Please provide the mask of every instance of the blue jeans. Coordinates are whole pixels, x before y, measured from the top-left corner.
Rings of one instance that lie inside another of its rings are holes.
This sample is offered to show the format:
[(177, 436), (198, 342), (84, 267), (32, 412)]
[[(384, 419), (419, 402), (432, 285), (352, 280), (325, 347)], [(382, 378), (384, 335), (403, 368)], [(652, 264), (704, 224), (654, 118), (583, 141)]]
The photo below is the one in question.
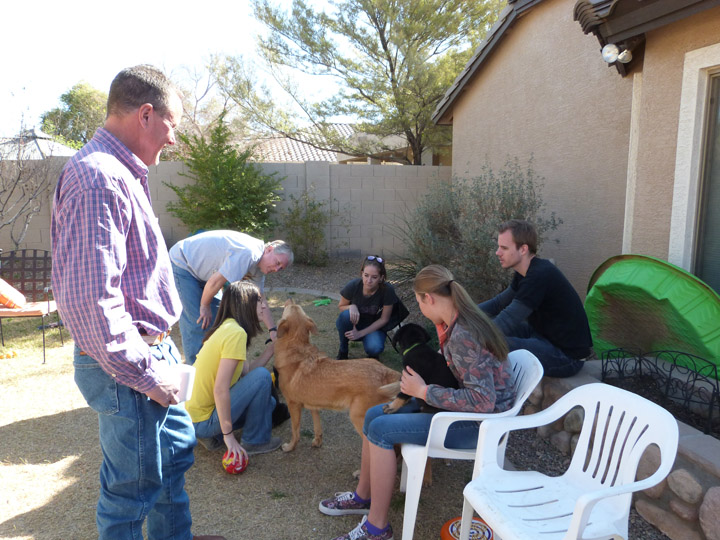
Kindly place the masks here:
[[(395, 444), (407, 443), (421, 445), (426, 444), (431, 421), (433, 414), (420, 412), (420, 405), (414, 397), (394, 414), (384, 414), (383, 409), (384, 403), (373, 407), (368, 410), (365, 416), (363, 431), (369, 442), (384, 449), (392, 449)], [(445, 442), (447, 448), (475, 448), (477, 444), (479, 422), (471, 421), (459, 421), (454, 423), (449, 427)]]
[[(387, 333), (377, 330), (363, 337), (362, 340), (365, 351), (368, 356), (378, 356), (383, 352)], [(353, 329), (353, 325), (350, 321), (350, 317), (349, 310), (345, 310), (340, 313), (336, 321), (336, 327), (339, 333), (340, 347), (340, 351), (347, 352), (349, 347), (349, 340), (345, 336), (345, 332), (349, 331)], [(355, 326), (359, 331), (370, 325), (363, 325), (359, 324)]]
[[(186, 363), (191, 365), (195, 362), (197, 354), (202, 346), (204, 336), (208, 328), (204, 329), (197, 322), (200, 315), (200, 302), (203, 290), (206, 282), (200, 281), (189, 272), (173, 264), (172, 268), (176, 287), (180, 297), (183, 308), (179, 323), (184, 355)], [(220, 300), (217, 295), (211, 302), (212, 318), (211, 325), (215, 318), (219, 307)]]
[(580, 371), (584, 364), (583, 360), (576, 360), (569, 357), (560, 349), (556, 347), (541, 335), (534, 331), (529, 324), (525, 323), (515, 332), (516, 335), (506, 337), (510, 351), (521, 349), (525, 349), (531, 352), (536, 356), (543, 366), (545, 376), (555, 377), (559, 378), (572, 376), (576, 374)]
[[(263, 444), (270, 441), (272, 425), (272, 413), (275, 406), (275, 400), (271, 395), (272, 378), (269, 371), (264, 368), (256, 368), (241, 378), (230, 388), (231, 414), (234, 430), (243, 428), (242, 442), (249, 444)], [(196, 436), (202, 438), (221, 437), (221, 428), (216, 408), (209, 419), (194, 424)]]
[[(103, 460), (100, 470), (100, 495), (97, 507), (96, 518), (100, 540), (142, 540), (142, 524), (147, 517), (147, 533), (150, 540), (192, 539), (189, 500), (184, 488), (185, 480), (184, 475), (194, 462), (193, 450), (196, 440), (191, 420), (183, 405), (174, 405), (166, 408), (128, 387), (117, 383), (90, 356), (82, 354), (76, 346), (74, 360), (75, 382), (89, 405), (98, 413), (100, 446), (103, 454)], [(151, 347), (151, 354), (157, 358), (164, 358), (171, 363), (180, 363), (179, 351), (170, 338), (166, 338), (160, 345)]]

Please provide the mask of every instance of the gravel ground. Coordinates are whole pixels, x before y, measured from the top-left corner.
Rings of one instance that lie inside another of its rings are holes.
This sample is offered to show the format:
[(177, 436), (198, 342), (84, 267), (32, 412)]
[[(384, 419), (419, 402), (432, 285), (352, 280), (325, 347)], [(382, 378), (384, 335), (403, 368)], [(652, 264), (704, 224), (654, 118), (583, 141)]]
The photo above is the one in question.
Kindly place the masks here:
[[(326, 267), (310, 267), (297, 264), (284, 271), (268, 276), (266, 280), (266, 288), (292, 288), (316, 291), (329, 295), (337, 295), (345, 283), (359, 274), (362, 261), (355, 259), (336, 258), (331, 260)], [(543, 439), (528, 431), (520, 431), (512, 434), (507, 447), (507, 458), (517, 470), (533, 469), (553, 476), (561, 474), (569, 465), (569, 457), (564, 455)], [(629, 538), (636, 540), (670, 540), (666, 536), (639, 516), (633, 508), (630, 515)], [(408, 287), (400, 287), (400, 293), (411, 313), (410, 319), (417, 320), (422, 318)], [(388, 268), (389, 279), (393, 281), (392, 268)]]
[(351, 279), (359, 275), (362, 262), (355, 259), (335, 258), (330, 260), (328, 265), (323, 267), (314, 267), (298, 264), (294, 264), (283, 271), (266, 276), (266, 288), (281, 287), (287, 287), (316, 290), (331, 293), (338, 294), (343, 286)]

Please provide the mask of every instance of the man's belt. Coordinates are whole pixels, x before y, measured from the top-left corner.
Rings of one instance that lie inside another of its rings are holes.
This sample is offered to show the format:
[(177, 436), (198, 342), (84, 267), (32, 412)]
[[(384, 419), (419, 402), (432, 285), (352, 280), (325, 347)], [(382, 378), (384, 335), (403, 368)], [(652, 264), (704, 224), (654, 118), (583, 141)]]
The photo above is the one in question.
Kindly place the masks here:
[[(144, 329), (139, 329), (140, 336), (149, 346), (153, 346), (158, 345), (163, 342), (165, 338), (169, 337), (172, 330), (172, 327), (166, 331), (158, 335), (150, 335), (146, 334)], [(81, 350), (79, 353), (81, 355), (87, 355), (87, 353)]]
[(158, 345), (164, 341), (170, 335), (172, 328), (171, 328), (166, 331), (158, 335), (148, 335), (143, 329), (139, 329), (139, 333), (142, 338), (149, 346), (153, 346)]

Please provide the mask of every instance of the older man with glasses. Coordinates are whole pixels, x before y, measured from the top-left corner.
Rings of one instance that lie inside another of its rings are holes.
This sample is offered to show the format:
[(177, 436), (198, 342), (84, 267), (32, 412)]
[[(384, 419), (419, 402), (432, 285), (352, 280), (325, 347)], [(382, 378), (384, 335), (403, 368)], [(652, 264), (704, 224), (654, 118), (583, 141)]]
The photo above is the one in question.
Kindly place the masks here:
[(199, 233), (179, 241), (169, 251), (175, 281), (183, 307), (180, 323), (180, 330), (186, 363), (193, 364), (201, 347), (205, 332), (210, 327), (217, 313), (220, 299), (218, 294), (226, 283), (249, 279), (257, 285), (261, 292), (261, 319), (267, 327), (272, 340), (276, 337), (275, 323), (264, 296), (264, 275), (286, 269), (294, 260), (293, 252), (289, 245), (279, 239), (268, 243), (243, 233), (230, 230), (216, 230)]

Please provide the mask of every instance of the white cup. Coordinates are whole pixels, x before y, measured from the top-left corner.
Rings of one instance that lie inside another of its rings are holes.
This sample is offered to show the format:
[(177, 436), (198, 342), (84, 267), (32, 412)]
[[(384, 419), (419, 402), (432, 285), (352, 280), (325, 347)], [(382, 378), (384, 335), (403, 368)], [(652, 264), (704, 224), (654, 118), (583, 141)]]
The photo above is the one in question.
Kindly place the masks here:
[(188, 400), (192, 395), (193, 386), (195, 375), (195, 367), (188, 364), (178, 364), (174, 366), (178, 373), (180, 378), (179, 385), (178, 402), (181, 403)]

